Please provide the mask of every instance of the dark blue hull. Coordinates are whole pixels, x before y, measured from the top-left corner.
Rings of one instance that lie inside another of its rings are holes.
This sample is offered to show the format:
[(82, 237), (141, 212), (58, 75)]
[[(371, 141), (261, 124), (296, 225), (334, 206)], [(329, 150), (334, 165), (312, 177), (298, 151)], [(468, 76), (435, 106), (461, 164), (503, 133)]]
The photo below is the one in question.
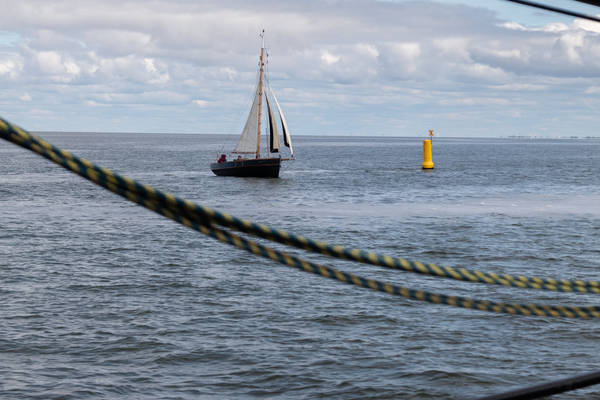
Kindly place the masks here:
[(211, 163), (210, 167), (214, 174), (220, 176), (251, 177), (278, 178), (279, 174), (281, 159), (279, 158), (262, 158), (260, 159), (252, 159), (236, 160), (219, 163)]

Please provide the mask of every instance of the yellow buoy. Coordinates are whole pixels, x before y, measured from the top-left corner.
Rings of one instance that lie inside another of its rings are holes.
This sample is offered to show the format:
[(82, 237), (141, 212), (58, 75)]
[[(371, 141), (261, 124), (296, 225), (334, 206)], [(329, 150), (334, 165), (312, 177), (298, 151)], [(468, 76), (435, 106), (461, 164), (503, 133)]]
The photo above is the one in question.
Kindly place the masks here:
[(434, 164), (432, 160), (432, 152), (431, 147), (432, 141), (429, 139), (423, 141), (424, 159), (422, 166), (423, 169), (432, 169), (434, 168)]

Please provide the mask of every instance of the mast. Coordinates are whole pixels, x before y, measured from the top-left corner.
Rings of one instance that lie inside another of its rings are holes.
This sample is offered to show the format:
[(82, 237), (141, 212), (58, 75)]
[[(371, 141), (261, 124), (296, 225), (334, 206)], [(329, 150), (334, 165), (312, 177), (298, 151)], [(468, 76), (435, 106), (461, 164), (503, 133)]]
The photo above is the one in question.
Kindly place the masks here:
[(261, 118), (261, 109), (262, 103), (263, 87), (262, 83), (263, 79), (264, 53), (264, 28), (260, 35), (262, 39), (260, 58), (259, 65), (260, 63), (259, 84), (259, 92), (258, 115), (257, 138), (256, 158), (260, 158), (260, 140)]

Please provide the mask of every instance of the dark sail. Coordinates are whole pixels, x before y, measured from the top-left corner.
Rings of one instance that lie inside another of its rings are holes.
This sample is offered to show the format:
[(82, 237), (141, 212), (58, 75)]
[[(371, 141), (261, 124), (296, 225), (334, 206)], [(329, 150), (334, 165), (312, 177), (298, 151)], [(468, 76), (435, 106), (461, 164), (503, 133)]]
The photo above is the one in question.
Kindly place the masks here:
[(284, 144), (290, 149), (290, 153), (293, 158), (293, 151), (290, 134), (287, 124), (280, 106), (275, 95), (272, 90), (270, 91), (272, 95), (278, 110), (281, 121), (284, 140)]
[(265, 95), (267, 102), (268, 114), (270, 138), (269, 142), (270, 144), (270, 153), (279, 153), (279, 137), (278, 135), (276, 121), (268, 99)]
[(290, 146), (289, 139), (288, 141), (289, 135), (286, 128), (287, 127), (283, 118), (283, 116), (281, 116), (281, 121), (283, 133), (282, 133), (284, 141), (284, 145), (289, 148)]

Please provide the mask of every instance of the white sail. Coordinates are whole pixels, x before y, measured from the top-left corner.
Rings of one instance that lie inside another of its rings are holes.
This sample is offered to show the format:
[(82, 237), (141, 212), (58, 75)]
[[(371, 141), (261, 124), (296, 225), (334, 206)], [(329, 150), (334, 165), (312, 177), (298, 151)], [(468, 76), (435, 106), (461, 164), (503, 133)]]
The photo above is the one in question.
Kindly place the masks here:
[(274, 93), (270, 87), (269, 87), (272, 95), (275, 101), (279, 114), (281, 120), (282, 128), (282, 133), (284, 141), (284, 143), (288, 148), (289, 146), (291, 156), (293, 156), (293, 150), (290, 133), (289, 132), (285, 118), (280, 106)]
[(268, 117), (269, 123), (269, 140), (270, 152), (275, 153), (279, 152), (279, 135), (278, 135), (276, 119), (267, 96), (265, 96), (266, 99), (269, 118)]
[(256, 153), (258, 136), (257, 138), (258, 120), (258, 106), (260, 98), (260, 92), (257, 84), (256, 92), (252, 106), (246, 123), (239, 140), (233, 152), (234, 153)]

